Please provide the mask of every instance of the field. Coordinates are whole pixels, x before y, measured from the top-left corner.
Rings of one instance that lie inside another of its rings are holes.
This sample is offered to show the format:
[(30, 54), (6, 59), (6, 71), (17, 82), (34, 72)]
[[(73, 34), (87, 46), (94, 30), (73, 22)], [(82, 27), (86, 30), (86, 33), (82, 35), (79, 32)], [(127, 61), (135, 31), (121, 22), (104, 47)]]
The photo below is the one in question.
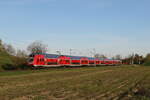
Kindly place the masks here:
[(105, 67), (97, 67), (69, 68), (53, 68), (49, 69), (33, 70), (20, 71), (2, 72), (0, 74), (0, 100), (150, 100), (150, 67), (134, 66), (123, 66), (113, 67), (107, 66)]

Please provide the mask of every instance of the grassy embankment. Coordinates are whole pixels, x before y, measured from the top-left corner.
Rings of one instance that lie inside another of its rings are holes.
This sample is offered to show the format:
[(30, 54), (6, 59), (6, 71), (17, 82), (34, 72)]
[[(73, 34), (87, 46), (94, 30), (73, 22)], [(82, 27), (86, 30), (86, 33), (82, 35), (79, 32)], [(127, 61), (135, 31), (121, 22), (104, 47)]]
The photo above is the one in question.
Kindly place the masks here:
[(150, 98), (150, 68), (148, 67), (131, 67), (133, 66), (127, 67), (124, 66), (120, 67), (110, 67), (106, 66), (108, 67), (104, 67), (72, 68), (61, 68), (57, 69), (41, 70), (16, 71), (10, 72), (1, 72), (0, 75), (0, 96), (1, 100), (12, 100), (10, 99), (17, 100), (106, 100), (115, 99), (122, 100), (126, 99), (139, 100), (143, 99), (144, 100), (149, 100)]
[(9, 55), (6, 51), (2, 50), (0, 52), (0, 72), (7, 70), (15, 70), (22, 69), (26, 69), (29, 67), (25, 66), (26, 64), (26, 58), (20, 57)]
[(11, 64), (14, 62), (12, 62), (12, 58), (9, 54), (4, 51), (0, 51), (0, 71), (1, 71), (5, 70), (1, 67), (4, 65)]

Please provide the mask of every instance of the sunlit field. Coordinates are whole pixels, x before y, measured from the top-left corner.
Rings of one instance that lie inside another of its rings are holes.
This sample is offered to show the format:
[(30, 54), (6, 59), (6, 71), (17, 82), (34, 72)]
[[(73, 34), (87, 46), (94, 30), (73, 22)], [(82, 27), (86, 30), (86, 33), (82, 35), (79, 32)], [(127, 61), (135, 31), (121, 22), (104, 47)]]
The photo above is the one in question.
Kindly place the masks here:
[(1, 72), (0, 75), (0, 100), (112, 100), (110, 99), (119, 100), (149, 100), (150, 98), (150, 67), (134, 66), (108, 66), (102, 67), (94, 67), (72, 68), (60, 68), (40, 69), (24, 71), (19, 71)]

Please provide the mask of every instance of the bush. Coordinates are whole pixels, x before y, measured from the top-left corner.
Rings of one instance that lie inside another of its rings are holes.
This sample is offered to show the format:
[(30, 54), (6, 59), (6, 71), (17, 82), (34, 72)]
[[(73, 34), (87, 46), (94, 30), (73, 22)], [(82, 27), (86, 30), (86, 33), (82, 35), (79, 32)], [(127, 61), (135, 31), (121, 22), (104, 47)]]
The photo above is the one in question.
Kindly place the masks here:
[(16, 70), (18, 68), (12, 64), (4, 64), (6, 65), (2, 65), (2, 68), (5, 70)]
[[(9, 56), (9, 57), (7, 57), (7, 58), (9, 58), (9, 62), (3, 58), (6, 61), (1, 64), (1, 72), (3, 68), (3, 70), (18, 70), (18, 69), (27, 69), (29, 67), (26, 65), (26, 59), (25, 58), (17, 57), (16, 56)], [(6, 57), (5, 58), (6, 58)]]
[(144, 65), (146, 66), (150, 66), (150, 54), (147, 54), (147, 55), (144, 61)]
[(25, 70), (26, 69), (30, 69), (30, 68), (27, 64), (23, 64), (19, 66), (18, 65), (19, 69)]
[(17, 64), (17, 62), (13, 62), (12, 64), (8, 64), (2, 65), (2, 69), (7, 70), (16, 70), (23, 69), (21, 70), (25, 69), (28, 69), (29, 68), (26, 64), (26, 63), (19, 62), (21, 61), (19, 59)]
[(16, 57), (12, 57), (13, 65), (13, 67), (14, 65), (16, 69), (27, 69), (28, 68), (26, 62), (26, 58)]
[(145, 66), (150, 66), (150, 60), (149, 62), (145, 62), (144, 65)]

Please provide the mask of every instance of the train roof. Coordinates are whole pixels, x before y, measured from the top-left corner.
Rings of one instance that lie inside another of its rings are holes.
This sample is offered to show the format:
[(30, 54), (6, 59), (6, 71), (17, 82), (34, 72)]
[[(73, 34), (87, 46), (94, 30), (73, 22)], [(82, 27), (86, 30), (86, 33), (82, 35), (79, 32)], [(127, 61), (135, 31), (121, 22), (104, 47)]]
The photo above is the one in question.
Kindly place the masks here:
[(90, 60), (96, 60), (96, 58), (90, 57), (86, 57)]
[(90, 60), (96, 60), (96, 59), (109, 61), (112, 60), (116, 61), (120, 61), (122, 60), (111, 59), (97, 58), (92, 57), (80, 56), (73, 56), (65, 55), (51, 54), (44, 53), (36, 54), (38, 53), (34, 53), (29, 55), (30, 56), (39, 55), (43, 55), (47, 58), (60, 58), (58, 57), (63, 56), (70, 57), (70, 59), (79, 60), (82, 58), (86, 58)]
[(66, 56), (71, 58), (69, 59), (73, 59), (78, 60), (82, 58), (87, 58), (89, 57), (81, 56), (68, 56), (68, 55)]
[(45, 57), (48, 58), (56, 58), (60, 57), (60, 55), (54, 54), (45, 54)]
[(79, 60), (83, 57), (80, 56), (66, 56), (71, 58), (69, 59)]

